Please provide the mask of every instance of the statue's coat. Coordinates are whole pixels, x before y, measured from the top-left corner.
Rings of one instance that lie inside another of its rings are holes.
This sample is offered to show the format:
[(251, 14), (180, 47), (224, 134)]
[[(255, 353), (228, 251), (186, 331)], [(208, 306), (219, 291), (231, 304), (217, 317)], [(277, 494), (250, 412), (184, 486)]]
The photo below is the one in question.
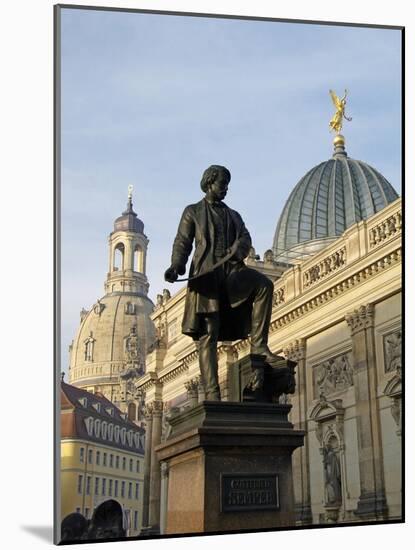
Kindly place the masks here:
[(189, 278), (202, 274), (202, 276), (189, 280), (181, 331), (197, 340), (200, 334), (200, 314), (220, 312), (220, 326), (219, 341), (225, 341), (246, 338), (249, 334), (251, 316), (249, 312), (252, 305), (249, 299), (252, 291), (252, 279), (258, 276), (258, 272), (245, 266), (243, 261), (248, 255), (251, 245), (251, 238), (239, 213), (231, 209), (222, 203), (229, 217), (228, 232), (228, 239), (231, 244), (238, 240), (235, 253), (226, 265), (225, 295), (221, 294), (218, 273), (211, 270), (217, 261), (213, 254), (215, 239), (215, 228), (210, 219), (209, 207), (206, 199), (186, 207), (182, 215), (173, 247), (171, 264), (179, 274), (183, 274), (189, 256), (195, 241), (195, 249), (189, 272)]

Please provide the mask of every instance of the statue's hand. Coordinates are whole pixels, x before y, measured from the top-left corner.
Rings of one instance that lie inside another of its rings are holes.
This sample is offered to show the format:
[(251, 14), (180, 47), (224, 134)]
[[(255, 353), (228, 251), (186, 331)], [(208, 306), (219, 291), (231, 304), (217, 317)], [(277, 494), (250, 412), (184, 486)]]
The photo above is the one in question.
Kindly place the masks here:
[(178, 274), (176, 270), (173, 266), (171, 266), (165, 271), (164, 278), (167, 282), (174, 283), (178, 278)]

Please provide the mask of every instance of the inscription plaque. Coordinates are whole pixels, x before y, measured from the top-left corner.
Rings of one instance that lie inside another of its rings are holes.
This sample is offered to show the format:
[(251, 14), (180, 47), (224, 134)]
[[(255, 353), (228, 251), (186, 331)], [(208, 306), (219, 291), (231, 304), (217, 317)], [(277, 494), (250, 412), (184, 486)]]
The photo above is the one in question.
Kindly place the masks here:
[(278, 474), (221, 474), (221, 512), (233, 512), (259, 510), (279, 510), (279, 504), (278, 479)]

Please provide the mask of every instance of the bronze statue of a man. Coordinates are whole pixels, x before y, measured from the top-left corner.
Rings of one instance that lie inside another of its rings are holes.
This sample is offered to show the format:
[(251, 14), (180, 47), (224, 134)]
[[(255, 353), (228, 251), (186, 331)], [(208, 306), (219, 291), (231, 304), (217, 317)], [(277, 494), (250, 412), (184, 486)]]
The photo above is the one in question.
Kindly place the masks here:
[(248, 255), (251, 245), (251, 238), (240, 215), (222, 202), (226, 195), (231, 177), (229, 170), (223, 166), (213, 165), (204, 171), (200, 186), (205, 196), (200, 202), (187, 206), (182, 215), (173, 247), (171, 265), (165, 272), (165, 280), (172, 283), (181, 275), (185, 273), (187, 261), (195, 242), (195, 250), (189, 272), (189, 279), (182, 326), (182, 332), (199, 342), (199, 363), (207, 400), (220, 400), (220, 391), (218, 382), (217, 341), (229, 341), (251, 337), (251, 354), (261, 356), (271, 365), (279, 359), (268, 349), (268, 336), (272, 305), (273, 283), (259, 271), (248, 268), (243, 261)]

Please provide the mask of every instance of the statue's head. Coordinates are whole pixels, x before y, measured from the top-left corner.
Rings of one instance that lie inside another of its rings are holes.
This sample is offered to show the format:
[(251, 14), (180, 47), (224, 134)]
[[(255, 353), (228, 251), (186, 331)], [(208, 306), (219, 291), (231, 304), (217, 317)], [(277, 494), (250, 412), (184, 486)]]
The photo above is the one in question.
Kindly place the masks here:
[(203, 191), (211, 196), (215, 200), (222, 200), (226, 195), (229, 183), (231, 179), (231, 175), (229, 171), (226, 167), (218, 165), (212, 165), (204, 171), (200, 185), (202, 190)]

